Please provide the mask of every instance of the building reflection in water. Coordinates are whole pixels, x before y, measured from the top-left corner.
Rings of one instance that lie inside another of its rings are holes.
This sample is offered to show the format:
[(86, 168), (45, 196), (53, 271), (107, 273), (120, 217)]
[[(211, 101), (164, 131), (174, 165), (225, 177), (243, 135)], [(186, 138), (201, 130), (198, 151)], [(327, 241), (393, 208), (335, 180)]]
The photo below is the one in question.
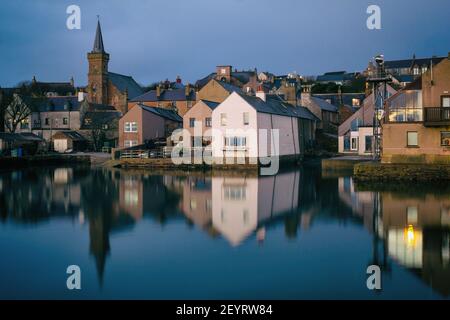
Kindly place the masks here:
[[(413, 188), (409, 185), (369, 186), (369, 188), (378, 190), (373, 192), (364, 191), (368, 186), (358, 186), (362, 191), (355, 191), (355, 186), (351, 178), (340, 178), (339, 184), (340, 188), (340, 195), (346, 203), (350, 204), (356, 213), (364, 218), (365, 224), (374, 235), (374, 248), (377, 243), (382, 242), (383, 256), (388, 256), (402, 266), (410, 270), (435, 290), (445, 296), (449, 296), (450, 292), (450, 190), (446, 185), (442, 188), (429, 185)], [(370, 216), (371, 207), (373, 209), (373, 224), (366, 223), (366, 217)], [(386, 261), (377, 257), (374, 260), (388, 268)], [(369, 198), (373, 199), (371, 206)], [(378, 254), (374, 249), (374, 255)]]
[(413, 190), (409, 187), (393, 186), (367, 186), (355, 184), (350, 177), (324, 179), (317, 170), (303, 170), (281, 173), (275, 176), (254, 177), (238, 176), (156, 176), (144, 171), (110, 170), (83, 168), (48, 169), (15, 171), (0, 175), (0, 220), (30, 224), (46, 221), (54, 217), (65, 217), (88, 227), (90, 240), (89, 251), (94, 258), (100, 283), (102, 283), (107, 260), (111, 250), (110, 239), (112, 234), (131, 228), (145, 218), (162, 225), (175, 221), (185, 221), (213, 237), (223, 237), (230, 246), (238, 246), (247, 241), (270, 242), (271, 226), (283, 224), (286, 238), (297, 238), (300, 231), (313, 230), (315, 220), (320, 217), (329, 220), (347, 221), (351, 220), (363, 224), (373, 237), (372, 260), (367, 263), (380, 265), (384, 272), (391, 272), (394, 263), (405, 267), (439, 293), (448, 296), (450, 288), (450, 188), (424, 187), (420, 190)]

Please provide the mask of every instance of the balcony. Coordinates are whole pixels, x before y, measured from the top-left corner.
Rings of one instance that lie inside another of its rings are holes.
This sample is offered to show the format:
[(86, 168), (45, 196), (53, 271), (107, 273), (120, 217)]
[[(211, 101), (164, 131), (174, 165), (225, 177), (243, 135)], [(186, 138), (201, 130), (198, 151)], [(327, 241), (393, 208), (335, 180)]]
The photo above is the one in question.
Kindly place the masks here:
[(445, 126), (450, 126), (450, 108), (440, 107), (424, 107), (424, 125), (428, 127)]

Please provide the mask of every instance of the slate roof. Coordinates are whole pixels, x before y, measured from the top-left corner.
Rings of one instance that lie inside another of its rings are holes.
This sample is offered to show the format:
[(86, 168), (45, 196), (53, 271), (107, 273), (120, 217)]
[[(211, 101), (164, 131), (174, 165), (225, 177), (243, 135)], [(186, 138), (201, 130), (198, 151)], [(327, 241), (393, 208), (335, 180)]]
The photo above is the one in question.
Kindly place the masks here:
[(78, 132), (76, 131), (66, 130), (68, 131), (59, 131), (52, 137), (56, 138), (55, 137), (59, 138), (63, 136), (74, 141), (85, 141), (86, 139), (85, 137)]
[(210, 101), (206, 100), (199, 100), (201, 101), (207, 105), (211, 110), (214, 110), (220, 103)]
[(398, 80), (400, 82), (409, 83), (414, 81), (415, 79), (414, 75), (394, 75), (394, 78)]
[(49, 92), (55, 92), (60, 96), (66, 96), (70, 94), (72, 95), (76, 93), (76, 88), (69, 82), (31, 82), (32, 91), (39, 92), (44, 95)]
[(224, 89), (230, 93), (234, 92), (243, 93), (241, 89), (241, 88), (238, 87), (233, 85), (226, 82), (216, 80)]
[(338, 72), (329, 72), (324, 74), (317, 77), (316, 81), (319, 82), (327, 82), (344, 81), (351, 80), (355, 77), (355, 73), (347, 73), (344, 71), (340, 71)]
[(342, 97), (342, 101), (344, 105), (350, 106), (353, 107), (353, 99), (359, 99), (361, 104), (362, 104), (363, 100), (366, 98), (365, 93), (342, 93), (340, 98), (339, 93), (334, 93), (336, 94), (313, 94), (313, 96), (324, 100), (329, 99), (330, 99), (332, 105), (333, 105), (339, 108), (341, 96)]
[(105, 53), (102, 35), (100, 23), (100, 21), (98, 21), (97, 26), (95, 38), (93, 48), (93, 53)]
[(254, 96), (249, 96), (244, 94), (236, 93), (241, 97), (258, 112), (278, 115), (292, 117), (307, 119), (315, 121), (318, 120), (309, 110), (303, 107), (295, 107), (285, 102), (279, 97), (276, 95), (266, 95), (266, 101)]
[(185, 88), (180, 89), (170, 90), (165, 90), (161, 89), (161, 93), (159, 99), (156, 94), (156, 90), (152, 90), (138, 96), (131, 100), (131, 102), (146, 102), (167, 101), (186, 101), (187, 99), (192, 101), (196, 100), (196, 95), (194, 90), (190, 90), (190, 93), (188, 97), (186, 97), (185, 92)]
[[(243, 84), (245, 84), (249, 82), (251, 77), (256, 74), (255, 73), (254, 71), (237, 71), (233, 72), (232, 70), (231, 75), (231, 77), (236, 79)], [(213, 72), (215, 73), (211, 73), (205, 77), (196, 81), (195, 85), (199, 88), (201, 88), (208, 83), (211, 79), (216, 78), (217, 74), (217, 73)]]
[(431, 57), (431, 58), (409, 59), (387, 61), (385, 61), (385, 68), (387, 69), (404, 68), (410, 68), (414, 65), (423, 66), (429, 66), (432, 60), (434, 65), (440, 62), (447, 57)]
[(20, 133), (22, 134), (16, 133), (10, 133), (0, 132), (0, 140), (9, 141), (27, 141), (29, 142), (34, 141), (38, 141), (39, 142), (44, 140), (40, 137), (32, 133)]
[(136, 82), (131, 76), (128, 76), (110, 72), (108, 72), (108, 76), (110, 81), (123, 93), (126, 89), (128, 92), (128, 99), (132, 99), (142, 94), (143, 90)]
[(322, 99), (312, 96), (311, 95), (310, 99), (323, 110), (333, 112), (338, 112), (338, 107), (333, 105)]
[(175, 111), (167, 109), (156, 107), (150, 107), (140, 104), (138, 105), (144, 110), (150, 112), (159, 116), (173, 121), (182, 123), (183, 122), (183, 118), (176, 113)]
[(50, 97), (45, 97), (35, 98), (25, 97), (21, 96), (25, 103), (29, 104), (34, 112), (64, 111), (79, 111), (81, 104), (78, 100), (78, 96)]
[(100, 129), (105, 125), (109, 125), (116, 120), (120, 119), (122, 113), (115, 111), (117, 112), (111, 111), (89, 111), (85, 113), (83, 122), (80, 129), (85, 130)]

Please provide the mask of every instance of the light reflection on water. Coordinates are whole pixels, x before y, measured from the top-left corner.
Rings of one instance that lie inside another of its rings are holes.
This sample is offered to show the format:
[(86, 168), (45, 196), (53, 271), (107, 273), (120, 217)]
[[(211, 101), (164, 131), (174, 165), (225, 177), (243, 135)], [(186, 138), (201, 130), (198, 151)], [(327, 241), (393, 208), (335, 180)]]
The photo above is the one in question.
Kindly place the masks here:
[[(350, 177), (328, 176), (313, 166), (268, 177), (240, 176), (213, 176), (194, 174), (190, 176), (154, 175), (145, 171), (136, 171), (76, 168), (47, 168), (9, 172), (0, 174), (0, 255), (3, 261), (0, 267), (0, 298), (193, 298), (290, 298), (445, 298), (449, 296), (450, 284), (449, 248), (450, 242), (450, 188), (413, 187), (406, 185), (357, 185)], [(83, 289), (76, 293), (65, 289), (65, 266), (78, 263), (83, 271)], [(366, 289), (366, 267), (372, 264), (378, 264), (383, 272), (383, 291), (376, 293)]]

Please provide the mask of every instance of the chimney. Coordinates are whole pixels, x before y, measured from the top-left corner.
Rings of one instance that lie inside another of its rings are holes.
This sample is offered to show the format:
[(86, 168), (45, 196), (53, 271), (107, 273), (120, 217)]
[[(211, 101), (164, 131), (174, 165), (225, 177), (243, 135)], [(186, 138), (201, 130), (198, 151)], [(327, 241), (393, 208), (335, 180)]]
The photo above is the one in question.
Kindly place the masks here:
[(177, 75), (176, 82), (176, 83), (181, 84), (182, 82), (182, 81), (179, 75)]
[(263, 89), (262, 85), (259, 85), (257, 89), (256, 96), (257, 97), (259, 98), (265, 102), (266, 100), (266, 94)]
[(32, 81), (32, 82), (34, 85), (37, 81), (35, 76), (33, 76)]
[(191, 88), (189, 83), (187, 83), (185, 87), (185, 94), (186, 98), (188, 98), (190, 94)]
[(450, 59), (450, 51), (448, 54), (448, 59)]
[(87, 94), (81, 90), (78, 93), (78, 102), (81, 102), (85, 100), (87, 95)]
[(156, 88), (156, 96), (158, 100), (159, 100), (161, 93), (161, 87), (159, 84)]
[(70, 82), (70, 83), (73, 88), (74, 84), (74, 79), (75, 78), (71, 77)]

